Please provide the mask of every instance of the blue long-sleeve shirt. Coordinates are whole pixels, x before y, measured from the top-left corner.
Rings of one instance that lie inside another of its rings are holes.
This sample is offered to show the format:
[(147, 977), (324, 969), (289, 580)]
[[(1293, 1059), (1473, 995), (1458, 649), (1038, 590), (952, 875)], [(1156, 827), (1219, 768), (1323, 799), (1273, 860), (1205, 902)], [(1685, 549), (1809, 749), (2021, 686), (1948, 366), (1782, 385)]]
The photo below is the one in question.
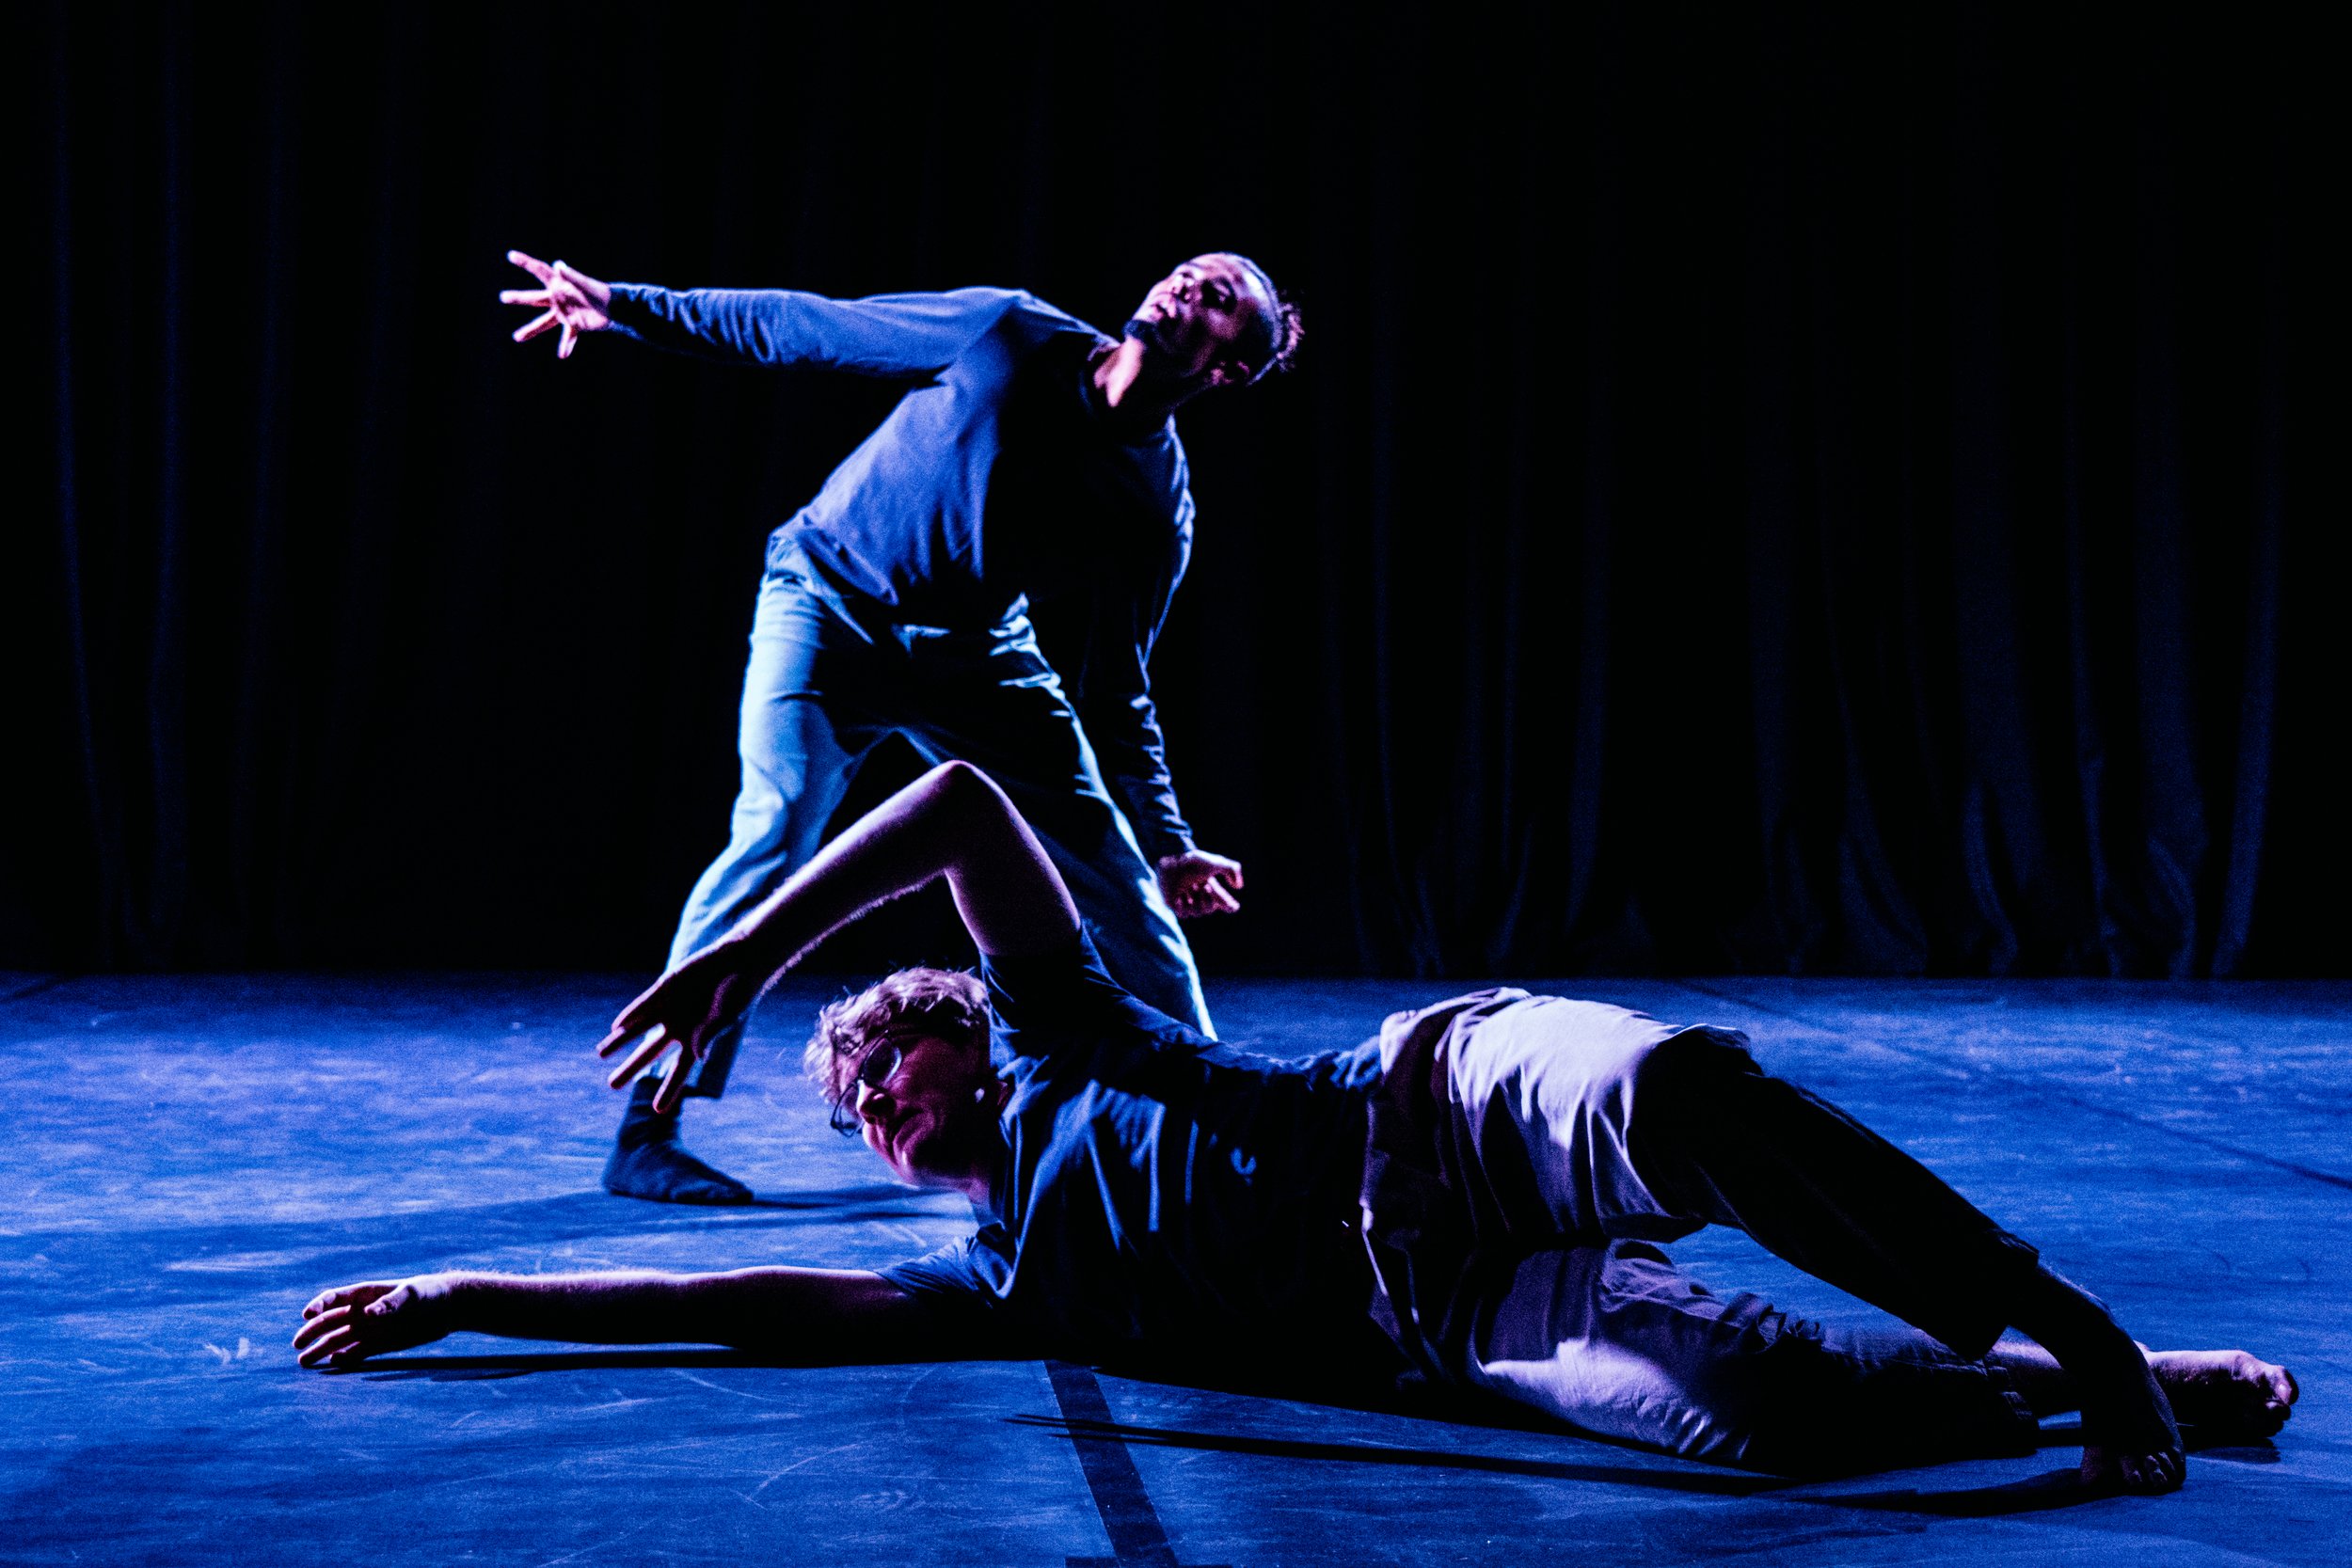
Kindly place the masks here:
[(610, 314), (617, 328), (656, 346), (771, 366), (812, 365), (910, 382), (889, 415), (783, 529), (833, 584), (902, 623), (965, 628), (991, 626), (1027, 601), (1111, 785), (1152, 860), (1192, 848), (1192, 836), (1176, 802), (1147, 671), (1151, 652), (1190, 553), (1193, 511), (1185, 457), (1171, 420), (1141, 438), (1124, 438), (1096, 414), (1086, 388), (1089, 356), (1106, 339), (1093, 328), (1022, 292), (978, 288), (842, 301), (794, 291), (675, 290), (615, 283)]

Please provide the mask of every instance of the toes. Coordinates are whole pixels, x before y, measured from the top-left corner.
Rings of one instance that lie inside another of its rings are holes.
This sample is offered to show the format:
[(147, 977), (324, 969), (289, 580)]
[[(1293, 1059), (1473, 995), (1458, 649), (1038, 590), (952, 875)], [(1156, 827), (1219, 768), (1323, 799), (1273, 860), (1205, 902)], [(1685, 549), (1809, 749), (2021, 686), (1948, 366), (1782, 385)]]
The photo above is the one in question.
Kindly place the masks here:
[(2081, 1468), (2081, 1480), (2087, 1488), (2101, 1493), (2150, 1496), (2178, 1491), (2185, 1480), (2185, 1460), (2180, 1452), (2169, 1451), (2120, 1455), (2094, 1446), (2086, 1449)]
[(2287, 1369), (2265, 1363), (2249, 1356), (2233, 1378), (2233, 1392), (2240, 1424), (2263, 1436), (2278, 1432), (2288, 1418), (2293, 1405), (2299, 1397), (2299, 1387)]
[(2178, 1489), (2182, 1482), (2181, 1465), (2177, 1457), (2169, 1454), (2153, 1454), (2127, 1459), (2122, 1462), (2121, 1470), (2125, 1491), (2137, 1495), (2159, 1495)]
[(2160, 1384), (2174, 1402), (2181, 1417), (2213, 1433), (2234, 1432), (2265, 1435), (2277, 1430), (2300, 1394), (2295, 1379), (2285, 1368), (2265, 1362), (2244, 1351), (2156, 1353), (2151, 1359)]

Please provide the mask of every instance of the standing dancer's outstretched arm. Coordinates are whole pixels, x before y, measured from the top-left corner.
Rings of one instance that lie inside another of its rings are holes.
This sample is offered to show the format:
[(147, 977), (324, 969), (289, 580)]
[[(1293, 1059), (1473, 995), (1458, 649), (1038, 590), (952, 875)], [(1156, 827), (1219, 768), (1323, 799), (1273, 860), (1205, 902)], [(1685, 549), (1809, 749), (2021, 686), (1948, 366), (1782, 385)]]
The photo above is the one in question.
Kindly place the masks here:
[(506, 259), (532, 275), (540, 287), (501, 291), (501, 302), (541, 311), (512, 335), (518, 343), (559, 330), (558, 358), (569, 358), (583, 334), (614, 331), (671, 351), (773, 367), (807, 365), (886, 377), (915, 378), (942, 371), (971, 344), (993, 314), (987, 304), (1002, 292), (911, 293), (844, 300), (790, 289), (700, 289), (678, 291), (651, 285), (605, 282), (560, 261), (550, 263), (512, 249)]

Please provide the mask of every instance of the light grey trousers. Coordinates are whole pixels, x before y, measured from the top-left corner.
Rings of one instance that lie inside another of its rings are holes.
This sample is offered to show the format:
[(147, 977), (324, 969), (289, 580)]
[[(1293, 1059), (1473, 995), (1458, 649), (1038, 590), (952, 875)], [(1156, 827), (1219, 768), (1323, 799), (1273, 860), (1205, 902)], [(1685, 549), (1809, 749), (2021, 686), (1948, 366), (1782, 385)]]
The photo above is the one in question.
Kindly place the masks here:
[[(1504, 990), (1480, 993), (1391, 1019), (1382, 1034), (1385, 1077), (1374, 1106), (1374, 1150), (1390, 1158), (1367, 1192), (1368, 1234), (1399, 1333), (1436, 1375), (1544, 1410), (1582, 1429), (1695, 1458), (1786, 1473), (1851, 1470), (2031, 1449), (2036, 1421), (2002, 1370), (1982, 1360), (2004, 1326), (2006, 1303), (2035, 1255), (1909, 1157), (1826, 1101), (1761, 1072), (1736, 1030), (1677, 1030), (1626, 1008)], [(1754, 1294), (1718, 1295), (1677, 1269), (1656, 1245), (1712, 1223), (1737, 1226), (1781, 1257), (1901, 1318), (1912, 1327), (1848, 1331), (1791, 1317)]]
[(1547, 1249), (1525, 1257), (1481, 1317), (1463, 1378), (1470, 1386), (1546, 1411), (1587, 1432), (1655, 1447), (1685, 1457), (1791, 1475), (1842, 1473), (2032, 1449), (2037, 1421), (2002, 1370), (1958, 1354), (1917, 1329), (1844, 1329), (1789, 1316), (1755, 1293), (1714, 1294), (1646, 1243), (1622, 1242), (1605, 1245)]

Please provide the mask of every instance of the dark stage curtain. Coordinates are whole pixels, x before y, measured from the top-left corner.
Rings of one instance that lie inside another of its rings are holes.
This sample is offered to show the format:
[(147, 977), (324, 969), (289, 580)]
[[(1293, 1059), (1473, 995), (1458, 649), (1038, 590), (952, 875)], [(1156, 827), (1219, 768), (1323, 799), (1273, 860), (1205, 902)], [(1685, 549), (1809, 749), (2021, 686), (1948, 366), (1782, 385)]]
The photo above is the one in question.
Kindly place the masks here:
[(890, 404), (886, 386), (707, 366), (594, 339), (571, 363), (507, 342), (510, 245), (617, 278), (870, 292), (1004, 282), (1114, 325), (1153, 277), (1197, 249), (1247, 249), (1302, 300), (1311, 336), (1296, 375), (1187, 410), (1200, 548), (1155, 666), (1182, 796), (1206, 844), (1247, 860), (1248, 912), (1199, 932), (1207, 968), (1455, 974), (1631, 970), (2133, 974), (2344, 974), (2346, 838), (2328, 757), (2344, 705), (2335, 606), (2344, 515), (2336, 434), (2317, 417), (2339, 268), (2311, 254), (2343, 182), (2321, 150), (2316, 41), (2228, 10), (1479, 7), (1066, 7), (330, 8), (47, 1), (20, 28), (31, 272), (13, 360), (31, 436), (8, 549), (8, 815), (0, 962), (17, 967), (508, 965), (649, 968), (693, 873), (724, 839), (737, 689), (763, 540)]

